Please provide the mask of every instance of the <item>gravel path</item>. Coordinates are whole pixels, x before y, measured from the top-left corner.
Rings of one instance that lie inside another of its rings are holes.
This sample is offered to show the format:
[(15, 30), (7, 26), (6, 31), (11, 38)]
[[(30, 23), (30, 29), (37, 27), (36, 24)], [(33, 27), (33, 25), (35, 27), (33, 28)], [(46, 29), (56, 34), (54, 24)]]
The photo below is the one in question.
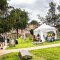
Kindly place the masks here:
[(38, 46), (26, 48), (15, 49), (7, 50), (0, 50), (0, 56), (8, 53), (15, 52), (19, 52), (21, 50), (33, 50), (46, 48), (55, 47), (60, 46), (60, 42), (59, 44), (53, 44), (41, 46)]

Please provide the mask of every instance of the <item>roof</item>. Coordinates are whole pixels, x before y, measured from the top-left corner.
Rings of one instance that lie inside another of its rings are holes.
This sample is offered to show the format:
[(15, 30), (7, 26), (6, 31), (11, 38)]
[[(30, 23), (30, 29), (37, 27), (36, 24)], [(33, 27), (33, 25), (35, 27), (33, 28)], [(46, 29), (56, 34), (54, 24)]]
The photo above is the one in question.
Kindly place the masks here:
[(55, 29), (55, 27), (52, 27), (48, 25), (44, 24), (42, 24), (42, 25), (35, 29), (36, 30), (40, 30), (45, 29), (43, 30), (48, 29)]
[(48, 25), (44, 24), (43, 24), (39, 27), (42, 28), (54, 28), (56, 27), (52, 27)]

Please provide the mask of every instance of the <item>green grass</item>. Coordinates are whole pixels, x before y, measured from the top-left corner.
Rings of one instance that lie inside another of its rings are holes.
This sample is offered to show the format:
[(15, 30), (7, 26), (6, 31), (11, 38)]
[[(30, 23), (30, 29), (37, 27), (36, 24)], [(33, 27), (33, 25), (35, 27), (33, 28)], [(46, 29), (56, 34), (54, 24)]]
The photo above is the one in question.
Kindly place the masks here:
[(19, 60), (18, 53), (8, 53), (10, 54), (5, 54), (7, 55), (0, 56), (0, 60)]
[(23, 48), (35, 46), (34, 44), (33, 46), (31, 39), (30, 41), (28, 37), (25, 41), (24, 43), (23, 40), (24, 39), (18, 38), (20, 39), (16, 39), (18, 40), (18, 44), (16, 45), (14, 46), (16, 47), (7, 47), (7, 49), (12, 49)]
[(30, 51), (33, 55), (33, 60), (60, 60), (60, 47), (53, 47), (55, 48), (50, 48), (38, 50)]
[[(55, 47), (51, 48), (43, 49), (37, 50), (33, 50), (29, 52), (31, 53), (33, 58), (31, 59), (34, 60), (60, 60), (60, 47)], [(1, 56), (0, 55), (0, 60), (19, 60), (18, 53), (19, 52), (15, 53), (12, 53)]]
[(60, 40), (57, 40), (53, 42), (44, 42), (40, 44), (35, 45), (31, 42), (33, 42), (31, 39), (30, 41), (28, 37), (25, 41), (24, 43), (23, 40), (24, 39), (18, 38), (20, 39), (16, 39), (18, 40), (18, 44), (16, 45), (14, 46), (16, 47), (8, 47), (5, 49), (12, 49), (25, 48), (37, 46), (46, 45), (51, 44), (55, 44), (60, 43)]
[(57, 38), (60, 38), (60, 36), (57, 36)]

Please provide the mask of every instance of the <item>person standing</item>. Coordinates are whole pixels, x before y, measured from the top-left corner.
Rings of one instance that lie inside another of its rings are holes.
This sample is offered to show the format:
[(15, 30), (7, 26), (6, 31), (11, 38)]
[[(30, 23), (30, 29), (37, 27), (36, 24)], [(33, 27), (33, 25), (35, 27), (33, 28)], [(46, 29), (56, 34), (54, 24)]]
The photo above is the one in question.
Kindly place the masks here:
[(24, 43), (26, 39), (26, 35), (24, 30), (22, 35), (23, 39), (23, 41)]
[(38, 33), (37, 38), (39, 42), (42, 42), (41, 39), (40, 35)]
[(1, 34), (0, 36), (0, 44), (2, 50), (3, 48), (3, 38)]
[(35, 35), (33, 35), (33, 39), (31, 40), (35, 41), (38, 41)]
[(0, 36), (0, 47), (2, 43), (1, 35)]
[(2, 34), (2, 43), (4, 47), (5, 45), (5, 36), (6, 35)]
[(52, 39), (54, 42), (55, 38), (55, 33), (53, 31), (52, 35)]

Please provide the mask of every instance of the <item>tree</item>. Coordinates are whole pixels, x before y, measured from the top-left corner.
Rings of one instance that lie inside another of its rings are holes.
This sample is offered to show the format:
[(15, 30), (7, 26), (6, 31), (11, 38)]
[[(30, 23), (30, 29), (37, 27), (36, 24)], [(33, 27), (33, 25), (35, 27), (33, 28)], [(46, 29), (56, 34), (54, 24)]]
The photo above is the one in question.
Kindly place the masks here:
[(56, 27), (60, 33), (60, 23), (59, 25), (60, 19), (60, 6), (59, 4), (57, 8), (59, 12), (58, 15), (58, 22), (56, 26)]
[(8, 31), (10, 31), (11, 27), (7, 19), (5, 18), (1, 20), (0, 21), (0, 33), (4, 33)]
[(31, 29), (30, 30), (31, 35), (34, 35), (34, 32), (33, 31), (39, 24), (37, 21), (33, 20), (30, 22), (31, 26), (32, 24), (34, 28), (35, 25), (35, 28)]
[(7, 17), (8, 17), (8, 10), (7, 12), (8, 5), (7, 0), (1, 0), (0, 3), (0, 33), (3, 33), (9, 31), (10, 27), (10, 25), (9, 25)]
[(0, 33), (4, 33), (10, 31), (11, 27), (9, 16), (10, 14), (9, 9), (13, 7), (9, 6), (8, 5), (7, 0), (1, 0), (0, 3)]
[(31, 24), (36, 25), (38, 25), (38, 22), (34, 20), (33, 21), (32, 19)]
[(56, 4), (52, 2), (50, 2), (49, 5), (50, 8), (47, 16), (46, 17), (48, 24), (51, 24), (55, 26), (55, 23), (57, 19), (57, 16), (55, 12), (56, 12), (56, 8), (55, 10)]
[(7, 0), (1, 0), (0, 3), (0, 33), (3, 33), (9, 31), (13, 28), (17, 30), (17, 38), (18, 36), (18, 29), (24, 29), (25, 28), (27, 24), (28, 18), (27, 12), (24, 11), (26, 10), (22, 11), (21, 9), (15, 9), (13, 8), (13, 10), (9, 12), (9, 9), (13, 7), (10, 6), (8, 6)]
[(58, 5), (57, 9), (59, 10), (59, 15), (60, 13), (60, 5)]
[(0, 10), (6, 10), (7, 4), (7, 0), (1, 0), (0, 3)]
[(40, 14), (37, 15), (39, 20), (40, 20), (40, 24), (46, 23), (46, 19), (40, 16)]
[(10, 20), (12, 21), (10, 21), (12, 25), (13, 28), (16, 29), (17, 33), (17, 39), (18, 37), (18, 29), (25, 29), (27, 24), (28, 18), (27, 12), (24, 11), (26, 10), (22, 11), (21, 9), (13, 9), (10, 14)]
[(58, 14), (58, 18), (60, 18), (60, 6), (59, 4), (57, 8), (59, 12)]
[(0, 18), (5, 18), (7, 14), (8, 5), (7, 0), (1, 0), (0, 3)]

